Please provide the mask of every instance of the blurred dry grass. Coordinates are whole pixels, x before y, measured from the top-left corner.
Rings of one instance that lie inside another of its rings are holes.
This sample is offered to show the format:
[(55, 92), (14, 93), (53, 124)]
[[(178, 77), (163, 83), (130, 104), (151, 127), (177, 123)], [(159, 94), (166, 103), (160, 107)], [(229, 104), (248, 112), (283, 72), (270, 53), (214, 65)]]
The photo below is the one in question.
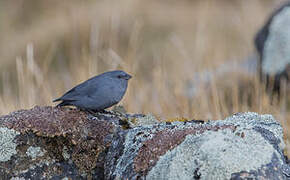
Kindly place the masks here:
[(52, 105), (51, 99), (59, 96), (68, 89), (94, 75), (108, 70), (122, 69), (130, 73), (134, 76), (129, 85), (129, 89), (122, 103), (129, 112), (147, 113), (151, 112), (163, 118), (172, 118), (178, 116), (199, 119), (220, 119), (236, 112), (251, 111), (262, 113), (271, 113), (285, 126), (286, 136), (290, 138), (289, 125), (290, 116), (289, 95), (284, 91), (280, 102), (276, 99), (272, 102), (264, 90), (264, 85), (259, 82), (258, 77), (241, 73), (228, 73), (223, 76), (210, 79), (209, 83), (200, 82), (198, 87), (194, 87), (196, 95), (192, 96), (193, 88), (189, 88), (198, 72), (211, 71), (230, 61), (241, 61), (254, 53), (253, 38), (255, 34), (273, 10), (283, 1), (267, 0), (204, 0), (156, 1), (152, 0), (142, 1), (127, 0), (119, 1), (95, 1), (91, 0), (81, 1), (74, 0), (66, 1), (53, 0), (47, 1), (22, 0), (16, 1), (2, 0), (0, 4), (0, 103), (0, 113), (4, 114), (20, 108), (28, 108), (38, 105)]

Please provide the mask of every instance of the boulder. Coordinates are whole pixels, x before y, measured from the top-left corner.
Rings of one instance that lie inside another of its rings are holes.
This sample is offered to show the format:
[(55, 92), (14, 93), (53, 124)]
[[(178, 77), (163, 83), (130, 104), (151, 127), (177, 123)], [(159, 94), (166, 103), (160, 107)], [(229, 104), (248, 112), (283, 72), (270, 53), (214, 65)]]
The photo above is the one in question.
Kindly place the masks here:
[(148, 126), (140, 126), (128, 131), (119, 132), (115, 137), (106, 157), (105, 166), (105, 179), (173, 179), (246, 179), (246, 178), (285, 179), (290, 174), (282, 150), (284, 148), (282, 128), (279, 123), (276, 122), (271, 115), (259, 115), (255, 113), (244, 113), (234, 115), (224, 120), (216, 121), (212, 121), (205, 123), (195, 123), (195, 121), (183, 123), (177, 122), (168, 124), (164, 123)]
[(0, 162), (1, 166), (0, 171), (0, 177), (4, 177), (4, 179), (10, 179), (16, 177), (27, 179), (61, 179), (66, 177), (73, 179), (85, 179), (95, 177), (92, 179), (103, 179), (103, 165), (106, 153), (104, 152), (110, 145), (112, 136), (111, 135), (118, 131), (121, 127), (119, 123), (120, 118), (115, 115), (109, 114), (100, 114), (95, 117), (75, 109), (46, 107), (36, 107), (30, 110), (22, 110), (14, 112), (6, 116), (0, 117), (0, 122), (1, 126), (0, 131)]
[(290, 170), (283, 154), (284, 143), (282, 126), (270, 115), (261, 115), (254, 113), (239, 113), (225, 119), (207, 122), (196, 120), (181, 122), (160, 122), (152, 115), (131, 115), (112, 111), (93, 114), (89, 114), (75, 109), (65, 108), (43, 107), (38, 106), (32, 109), (17, 111), (5, 116), (0, 117), (0, 178), (5, 179), (143, 179), (243, 179), (252, 178), (257, 179), (261, 178), (268, 179), (286, 179), (290, 174)]
[(280, 90), (280, 84), (283, 79), (289, 83), (290, 75), (290, 13), (290, 2), (286, 2), (270, 16), (264, 26), (260, 30), (257, 34), (255, 38), (255, 44), (257, 49), (260, 56), (260, 71), (263, 78), (266, 79), (267, 84), (268, 88), (270, 85), (275, 91)]

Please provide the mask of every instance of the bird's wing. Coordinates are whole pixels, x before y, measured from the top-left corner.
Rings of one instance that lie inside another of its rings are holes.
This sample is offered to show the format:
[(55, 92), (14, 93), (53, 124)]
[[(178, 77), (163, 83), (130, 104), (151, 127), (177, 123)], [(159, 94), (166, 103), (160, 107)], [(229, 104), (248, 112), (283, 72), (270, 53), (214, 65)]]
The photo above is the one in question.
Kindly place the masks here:
[(91, 94), (92, 93), (98, 89), (98, 86), (94, 83), (92, 83), (91, 79), (88, 80), (80, 84), (68, 91), (61, 97), (57, 99), (53, 100), (53, 102), (64, 100), (62, 101), (70, 101), (77, 100), (82, 97), (82, 96)]

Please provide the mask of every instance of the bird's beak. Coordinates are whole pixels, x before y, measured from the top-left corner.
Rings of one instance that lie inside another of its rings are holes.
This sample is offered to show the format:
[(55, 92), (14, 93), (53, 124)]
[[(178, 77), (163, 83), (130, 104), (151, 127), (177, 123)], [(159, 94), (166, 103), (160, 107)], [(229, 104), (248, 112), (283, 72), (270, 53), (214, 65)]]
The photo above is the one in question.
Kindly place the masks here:
[(127, 80), (131, 79), (133, 77), (131, 75), (127, 74), (128, 75), (124, 78)]

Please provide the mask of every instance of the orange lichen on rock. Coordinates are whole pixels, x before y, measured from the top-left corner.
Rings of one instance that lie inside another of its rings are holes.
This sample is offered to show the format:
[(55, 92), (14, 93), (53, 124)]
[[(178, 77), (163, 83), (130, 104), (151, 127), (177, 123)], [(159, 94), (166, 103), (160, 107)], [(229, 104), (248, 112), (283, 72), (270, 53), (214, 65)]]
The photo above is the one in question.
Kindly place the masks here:
[(165, 122), (175, 122), (176, 121), (183, 122), (190, 121), (186, 118), (182, 117), (179, 117), (175, 118), (170, 118), (165, 120)]

